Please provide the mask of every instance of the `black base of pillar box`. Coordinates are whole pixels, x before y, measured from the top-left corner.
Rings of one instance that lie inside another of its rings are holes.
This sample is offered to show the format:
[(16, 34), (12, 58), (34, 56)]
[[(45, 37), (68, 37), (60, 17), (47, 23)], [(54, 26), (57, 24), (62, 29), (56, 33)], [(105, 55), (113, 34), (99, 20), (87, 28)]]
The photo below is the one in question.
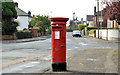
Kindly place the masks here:
[(55, 71), (66, 71), (66, 65), (67, 67), (66, 63), (67, 62), (63, 63), (52, 63), (52, 70)]

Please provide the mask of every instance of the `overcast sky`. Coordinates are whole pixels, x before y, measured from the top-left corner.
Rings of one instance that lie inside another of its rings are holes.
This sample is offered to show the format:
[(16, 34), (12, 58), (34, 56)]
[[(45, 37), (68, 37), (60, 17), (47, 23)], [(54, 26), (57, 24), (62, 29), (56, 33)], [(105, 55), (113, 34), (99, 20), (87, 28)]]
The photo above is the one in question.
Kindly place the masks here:
[(96, 5), (97, 1), (95, 0), (14, 0), (14, 2), (18, 2), (19, 3), (18, 7), (26, 12), (28, 12), (28, 10), (30, 10), (32, 14), (33, 16), (33, 14), (36, 15), (40, 14), (41, 15), (49, 15), (53, 17), (66, 17), (72, 19), (73, 15), (73, 12), (77, 13), (74, 15), (79, 18), (77, 19), (80, 20), (82, 19), (80, 18), (84, 18), (85, 21), (86, 19), (86, 15), (93, 15), (94, 13), (94, 6)]

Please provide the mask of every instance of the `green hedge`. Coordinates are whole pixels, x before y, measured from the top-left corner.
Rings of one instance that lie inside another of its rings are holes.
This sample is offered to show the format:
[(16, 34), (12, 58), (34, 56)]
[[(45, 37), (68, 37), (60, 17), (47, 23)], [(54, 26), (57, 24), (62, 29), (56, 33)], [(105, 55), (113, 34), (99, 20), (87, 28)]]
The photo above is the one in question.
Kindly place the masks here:
[(85, 30), (83, 29), (82, 31), (82, 35), (85, 35)]
[(74, 30), (72, 29), (66, 29), (66, 32), (72, 32)]
[[(97, 29), (99, 28), (97, 27), (89, 27), (86, 29), (90, 30), (93, 29)], [(115, 28), (110, 28), (103, 27), (101, 28), (98, 29), (113, 29)]]
[(88, 27), (85, 27), (85, 35), (87, 35)]
[(81, 32), (87, 25), (82, 24), (78, 24), (78, 28)]
[(32, 38), (32, 33), (33, 32), (29, 31), (25, 30), (27, 31), (21, 31), (16, 33), (17, 38), (20, 39), (28, 38)]
[(93, 29), (89, 31), (89, 34), (94, 34), (94, 33), (96, 30), (97, 29)]

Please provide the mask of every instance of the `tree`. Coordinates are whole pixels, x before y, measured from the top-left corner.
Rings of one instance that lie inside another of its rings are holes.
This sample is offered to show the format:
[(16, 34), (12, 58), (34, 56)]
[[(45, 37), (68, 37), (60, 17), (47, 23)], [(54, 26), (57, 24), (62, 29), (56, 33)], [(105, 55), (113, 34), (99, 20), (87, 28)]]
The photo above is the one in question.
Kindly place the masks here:
[(52, 25), (50, 25), (50, 20), (49, 22), (48, 16), (43, 16), (37, 15), (36, 17), (29, 22), (29, 27), (39, 27), (40, 30), (39, 31), (44, 33), (45, 34), (46, 29), (50, 29), (48, 28)]
[(18, 23), (13, 21), (15, 17), (16, 20), (17, 16), (17, 11), (16, 11), (14, 2), (2, 2), (2, 34), (5, 35), (11, 35), (18, 30), (17, 29), (16, 27), (18, 26)]
[(115, 2), (109, 1), (111, 2), (105, 1), (104, 3), (106, 4), (106, 8), (103, 9), (104, 16), (104, 20), (107, 20), (105, 19), (110, 18), (110, 20), (116, 20), (116, 21), (120, 26), (120, 0), (119, 2)]

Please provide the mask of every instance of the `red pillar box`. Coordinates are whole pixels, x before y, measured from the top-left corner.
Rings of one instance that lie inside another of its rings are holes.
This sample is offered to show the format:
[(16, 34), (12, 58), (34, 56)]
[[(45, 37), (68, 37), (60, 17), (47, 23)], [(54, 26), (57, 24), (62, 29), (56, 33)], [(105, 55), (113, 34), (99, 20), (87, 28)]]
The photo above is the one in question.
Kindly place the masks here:
[(54, 71), (66, 71), (66, 22), (67, 22), (69, 18), (66, 18), (56, 17), (54, 18), (49, 18), (49, 19), (51, 22), (51, 29), (52, 33), (51, 40), (51, 50), (52, 48), (51, 55), (52, 69)]

